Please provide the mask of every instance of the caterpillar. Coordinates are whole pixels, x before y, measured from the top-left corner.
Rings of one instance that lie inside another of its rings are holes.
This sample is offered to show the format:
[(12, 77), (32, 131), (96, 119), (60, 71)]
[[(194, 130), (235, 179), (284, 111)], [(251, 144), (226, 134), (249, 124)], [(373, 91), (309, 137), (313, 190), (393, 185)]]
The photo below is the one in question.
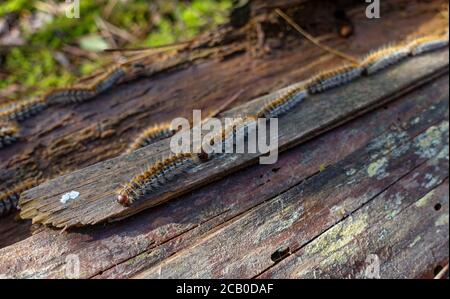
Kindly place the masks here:
[(449, 42), (448, 35), (446, 36), (439, 36), (433, 35), (435, 36), (426, 36), (418, 38), (409, 43), (408, 46), (410, 50), (410, 54), (413, 56), (419, 55), (428, 52), (434, 51), (448, 46)]
[(249, 115), (242, 118), (238, 118), (234, 119), (231, 123), (227, 123), (222, 129), (219, 134), (213, 136), (202, 143), (202, 147), (197, 155), (197, 156), (201, 161), (205, 161), (210, 159), (214, 155), (218, 153), (216, 152), (208, 154), (204, 150), (205, 146), (209, 145), (212, 146), (217, 142), (221, 142), (221, 149), (222, 153), (226, 153), (226, 147), (227, 143), (235, 145), (236, 141), (235, 137), (237, 136), (237, 131), (243, 131), (243, 137), (246, 138), (248, 134), (248, 130), (246, 130), (250, 125), (256, 123), (257, 117)]
[(0, 120), (0, 148), (1, 148), (10, 144), (17, 140), (17, 137), (20, 130), (18, 126), (14, 123), (9, 122), (5, 122)]
[(0, 193), (0, 218), (5, 216), (9, 214), (13, 210), (17, 209), (17, 208), (21, 193), (38, 185), (41, 181), (41, 179), (37, 178), (35, 179), (31, 179), (19, 184), (13, 188), (2, 193)]
[(117, 66), (113, 66), (102, 75), (97, 78), (94, 82), (88, 85), (76, 85), (72, 87), (68, 88), (59, 89), (55, 89), (46, 94), (44, 97), (49, 104), (60, 104), (79, 103), (91, 99), (99, 94), (104, 92), (116, 84), (126, 73), (126, 68), (121, 65)]
[[(125, 152), (126, 155), (138, 149), (146, 146), (166, 138), (172, 137), (178, 131), (173, 129), (170, 123), (160, 123), (152, 126), (146, 129), (132, 142)], [(204, 123), (209, 119), (214, 116), (218, 114), (226, 108), (233, 102), (242, 94), (244, 90), (240, 90), (239, 92), (234, 95), (228, 100), (223, 104), (216, 109), (209, 113), (207, 117), (201, 122)]]
[(362, 67), (351, 65), (346, 65), (341, 67), (334, 69), (322, 72), (315, 76), (306, 83), (306, 88), (309, 93), (313, 94), (320, 93), (325, 91), (348, 83), (361, 76), (363, 71)]
[(178, 173), (184, 171), (195, 162), (193, 154), (187, 153), (181, 153), (173, 155), (147, 167), (147, 169), (135, 176), (117, 192), (117, 202), (124, 206), (129, 206), (150, 192), (157, 190), (167, 182), (174, 178)]
[(176, 130), (173, 130), (170, 123), (163, 123), (161, 124), (154, 125), (144, 130), (127, 149), (125, 153), (130, 153), (138, 149), (163, 139), (171, 137), (175, 134)]
[(257, 118), (270, 118), (277, 117), (280, 115), (285, 113), (299, 103), (308, 96), (308, 91), (302, 86), (300, 87), (294, 87), (286, 91), (282, 95), (267, 103), (256, 113)]
[(48, 107), (46, 100), (40, 97), (33, 99), (27, 100), (10, 103), (0, 108), (0, 118), (8, 119), (11, 120), (22, 121), (38, 113)]
[(367, 55), (363, 60), (359, 66), (362, 67), (364, 75), (369, 75), (373, 74), (394, 64), (402, 60), (410, 55), (409, 47), (405, 47), (400, 45), (393, 46), (388, 46), (372, 52)]

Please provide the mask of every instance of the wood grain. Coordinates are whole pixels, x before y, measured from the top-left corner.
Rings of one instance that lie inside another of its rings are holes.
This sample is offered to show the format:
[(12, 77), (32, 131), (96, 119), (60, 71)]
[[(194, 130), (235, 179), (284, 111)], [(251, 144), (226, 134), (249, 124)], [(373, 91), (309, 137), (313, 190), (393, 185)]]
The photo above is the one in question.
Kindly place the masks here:
[[(253, 21), (238, 29), (227, 25), (202, 35), (199, 44), (193, 46), (202, 49), (215, 48), (214, 53), (194, 61), (176, 65), (176, 61), (182, 59), (172, 55), (162, 58), (157, 56), (148, 60), (150, 69), (156, 70), (153, 75), (139, 78), (122, 84), (88, 102), (78, 105), (53, 107), (22, 123), (22, 132), (18, 142), (0, 150), (0, 192), (39, 173), (49, 178), (77, 170), (114, 157), (122, 153), (133, 139), (144, 128), (155, 123), (167, 121), (179, 116), (189, 117), (193, 108), (212, 109), (242, 89), (246, 90), (237, 103), (243, 103), (251, 99), (308, 77), (323, 69), (337, 66), (341, 61), (307, 43), (280, 20), (258, 18), (265, 35), (262, 45), (256, 43), (253, 34), (255, 30)], [(383, 21), (368, 20), (365, 15), (365, 6), (343, 6), (354, 29), (354, 34), (345, 40), (337, 35), (338, 27), (334, 16), (338, 2), (328, 1), (330, 5), (323, 5), (315, 1), (302, 2), (281, 1), (291, 8), (286, 11), (304, 28), (328, 45), (353, 55), (361, 55), (372, 49), (391, 42), (403, 40), (410, 35), (435, 34), (448, 25), (439, 12), (444, 1), (425, 2), (421, 1), (390, 0), (382, 2)], [(10, 228), (8, 234), (0, 235), (0, 244), (11, 243), (10, 235), (16, 240), (26, 238), (25, 229), (11, 217), (0, 219), (1, 226)], [(269, 10), (263, 9), (260, 14), (265, 16)]]
[[(21, 217), (32, 220), (36, 223), (48, 224), (57, 227), (67, 227), (94, 224), (106, 221), (121, 219), (174, 198), (257, 161), (258, 154), (223, 155), (190, 169), (188, 175), (179, 176), (144, 199), (127, 208), (116, 202), (116, 190), (136, 174), (135, 170), (142, 166), (151, 164), (170, 153), (169, 141), (165, 140), (133, 153), (119, 157), (53, 180), (23, 194), (20, 201)], [(296, 107), (288, 114), (279, 120), (279, 131), (278, 142), (280, 151), (287, 149), (353, 118), (384, 103), (393, 99), (405, 90), (420, 82), (428, 81), (434, 74), (444, 72), (448, 67), (448, 51), (444, 50), (426, 55), (410, 58), (380, 74), (360, 79), (349, 85), (318, 95), (312, 96)], [(229, 112), (229, 114), (246, 113), (253, 114), (268, 98), (275, 97), (277, 93), (258, 99)], [(60, 202), (62, 194), (73, 190), (81, 193), (78, 199), (65, 204)]]
[[(70, 230), (63, 234), (53, 230), (48, 229), (12, 246), (0, 250), (0, 274), (9, 277), (65, 277), (65, 258), (72, 254), (79, 256), (81, 263), (81, 278), (96, 276), (106, 278), (117, 278), (130, 277), (143, 270), (157, 265), (169, 257), (203, 239), (229, 221), (233, 221), (253, 208), (258, 206), (288, 189), (319, 173), (319, 169), (333, 165), (359, 149), (363, 148), (372, 140), (380, 140), (379, 136), (391, 128), (409, 127), (408, 132), (413, 136), (422, 133), (430, 121), (448, 116), (448, 75), (436, 81), (406, 95), (386, 106), (363, 116), (317, 138), (285, 152), (276, 165), (255, 165), (223, 180), (200, 189), (177, 200), (139, 214), (126, 220), (105, 226), (86, 227), (82, 229)], [(395, 139), (389, 138), (378, 147), (394, 143)], [(417, 120), (422, 118), (422, 122), (415, 124)]]

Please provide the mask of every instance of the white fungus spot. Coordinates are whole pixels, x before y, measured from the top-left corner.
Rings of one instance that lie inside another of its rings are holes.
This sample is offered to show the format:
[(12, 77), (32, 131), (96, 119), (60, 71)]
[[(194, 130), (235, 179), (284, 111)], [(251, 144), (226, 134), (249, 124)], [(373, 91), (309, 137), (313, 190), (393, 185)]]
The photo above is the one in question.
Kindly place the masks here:
[(76, 199), (79, 195), (80, 193), (76, 191), (72, 191), (67, 193), (66, 193), (61, 197), (60, 202), (64, 204), (71, 200), (72, 200)]

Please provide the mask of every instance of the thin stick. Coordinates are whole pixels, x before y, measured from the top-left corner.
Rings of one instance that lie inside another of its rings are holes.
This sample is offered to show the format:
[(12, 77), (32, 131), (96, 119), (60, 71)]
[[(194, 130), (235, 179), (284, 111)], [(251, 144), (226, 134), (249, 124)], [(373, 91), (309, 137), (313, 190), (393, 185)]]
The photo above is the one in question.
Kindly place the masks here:
[(129, 52), (148, 51), (156, 51), (156, 50), (160, 51), (164, 51), (179, 48), (187, 45), (191, 42), (189, 41), (185, 42), (182, 42), (165, 45), (149, 47), (135, 48), (109, 48), (104, 50), (104, 52)]
[(312, 36), (307, 32), (303, 29), (288, 16), (282, 11), (276, 7), (275, 12), (279, 15), (290, 25), (302, 35), (312, 43), (318, 47), (339, 57), (349, 61), (354, 64), (359, 64), (359, 61), (355, 58), (351, 56), (329, 47), (321, 44), (317, 39)]
[(227, 108), (243, 94), (248, 88), (244, 88), (240, 90), (230, 98), (227, 100), (217, 108), (211, 111), (208, 115), (206, 119), (204, 119), (204, 123), (212, 117), (214, 117), (225, 110)]
[(449, 264), (448, 264), (433, 278), (436, 279), (442, 279), (447, 272), (448, 272), (449, 268)]

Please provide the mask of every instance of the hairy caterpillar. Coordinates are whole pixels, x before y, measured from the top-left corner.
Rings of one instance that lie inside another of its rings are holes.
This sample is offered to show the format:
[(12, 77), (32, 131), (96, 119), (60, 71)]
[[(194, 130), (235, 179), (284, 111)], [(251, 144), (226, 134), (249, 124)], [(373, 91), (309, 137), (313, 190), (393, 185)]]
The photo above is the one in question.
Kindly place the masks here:
[(360, 65), (363, 69), (365, 74), (369, 75), (373, 74), (394, 64), (400, 61), (410, 55), (409, 47), (407, 47), (396, 45), (398, 46), (388, 46), (372, 52), (367, 55), (363, 60)]
[[(125, 152), (127, 154), (132, 152), (138, 149), (146, 146), (166, 138), (172, 137), (177, 131), (172, 128), (170, 123), (160, 123), (152, 126), (146, 129), (133, 141)], [(209, 119), (214, 116), (218, 114), (226, 108), (240, 96), (244, 90), (241, 90), (223, 104), (216, 109), (209, 113), (207, 117), (201, 122), (204, 123)]]
[(243, 137), (246, 138), (248, 134), (248, 130), (246, 130), (251, 124), (255, 124), (258, 118), (254, 116), (244, 116), (246, 117), (233, 119), (232, 123), (227, 123), (222, 129), (219, 134), (211, 136), (211, 137), (202, 143), (202, 147), (199, 154), (196, 154), (201, 161), (205, 161), (211, 158), (211, 156), (218, 153), (214, 152), (209, 154), (204, 151), (205, 146), (214, 146), (217, 142), (221, 142), (221, 153), (225, 153), (227, 143), (235, 145), (236, 141), (237, 132), (240, 131), (244, 132)]
[(0, 217), (3, 217), (10, 213), (13, 210), (17, 208), (18, 202), (20, 198), (21, 193), (38, 185), (41, 181), (41, 179), (31, 179), (19, 184), (11, 189), (4, 192), (0, 194)]
[(440, 49), (448, 46), (449, 42), (448, 35), (446, 36), (426, 36), (418, 38), (409, 43), (408, 46), (410, 50), (410, 55), (414, 56)]
[(185, 171), (187, 167), (191, 166), (194, 162), (193, 155), (189, 153), (181, 153), (169, 157), (147, 167), (147, 169), (135, 176), (118, 191), (117, 202), (124, 206), (128, 206), (147, 194), (158, 189), (167, 182), (174, 178), (177, 173)]
[(287, 112), (304, 99), (308, 96), (308, 91), (302, 86), (300, 87), (294, 87), (290, 89), (285, 92), (280, 96), (269, 102), (260, 109), (257, 113), (257, 118), (270, 118), (277, 117), (282, 114)]
[(172, 129), (170, 123), (164, 123), (155, 125), (146, 129), (141, 133), (129, 147), (126, 151), (126, 153), (130, 153), (138, 149), (163, 139), (168, 138), (174, 135), (176, 131)]
[(322, 72), (315, 76), (307, 82), (306, 87), (309, 93), (313, 94), (322, 92), (348, 83), (361, 76), (363, 71), (362, 67), (350, 65), (346, 65), (341, 67), (334, 69)]
[(53, 90), (44, 96), (49, 104), (60, 104), (79, 103), (88, 100), (105, 91), (112, 87), (117, 82), (126, 74), (126, 69), (121, 65), (119, 66), (115, 66), (106, 71), (103, 75), (99, 76), (93, 83), (86, 85), (76, 85), (72, 87), (68, 88), (58, 89)]
[(27, 118), (34, 115), (43, 110), (48, 106), (44, 98), (36, 98), (34, 99), (21, 101), (10, 103), (0, 108), (0, 118), (12, 120), (22, 121)]
[(18, 126), (14, 123), (10, 122), (5, 122), (0, 120), (0, 148), (1, 148), (10, 144), (14, 142), (17, 138), (18, 134), (20, 130)]

